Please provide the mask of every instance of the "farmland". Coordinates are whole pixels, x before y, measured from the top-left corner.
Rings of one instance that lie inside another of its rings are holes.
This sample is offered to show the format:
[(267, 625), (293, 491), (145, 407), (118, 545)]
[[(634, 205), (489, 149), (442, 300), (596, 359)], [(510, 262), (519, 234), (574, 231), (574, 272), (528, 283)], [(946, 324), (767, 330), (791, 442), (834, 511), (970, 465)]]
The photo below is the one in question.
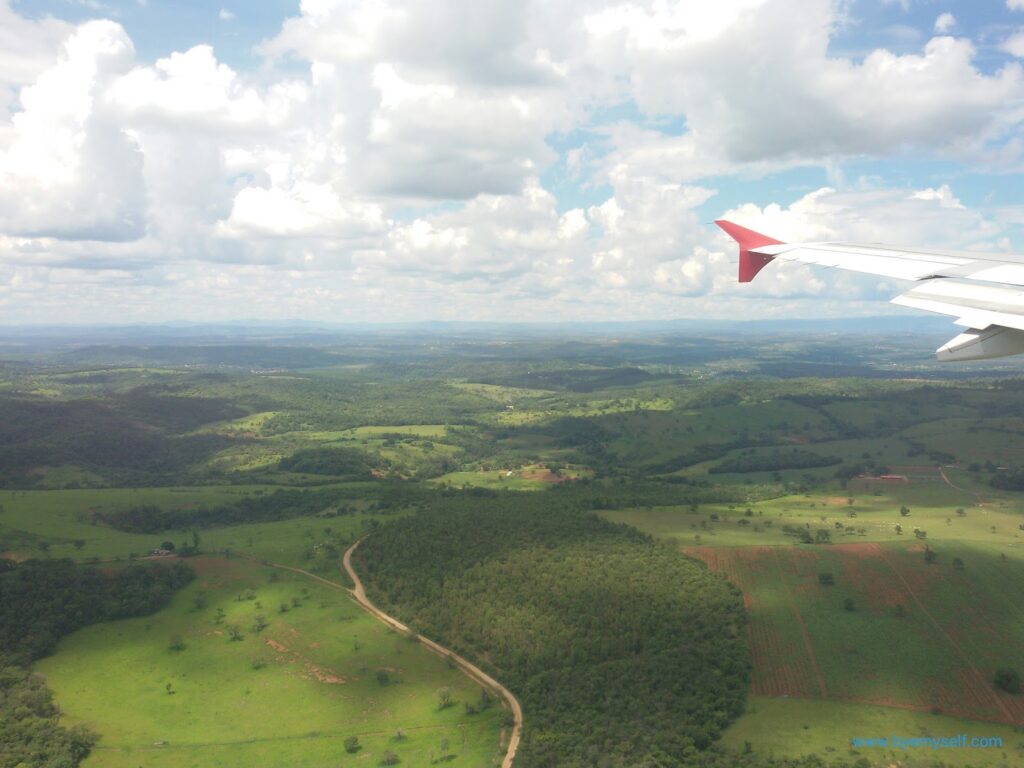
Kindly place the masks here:
[[(65, 558), (114, 570), (170, 545), (198, 577), (153, 616), (92, 625), (62, 639), (55, 653), (36, 662), (63, 713), (64, 726), (86, 725), (100, 736), (87, 765), (377, 764), (387, 750), (408, 766), (440, 759), (442, 738), (455, 765), (494, 766), (508, 716), (457, 671), (371, 620), (334, 588), (269, 564), (292, 566), (335, 581), (343, 548), (369, 534), (361, 559), (371, 595), (407, 624), (456, 649), (518, 691), (526, 709), (521, 766), (627, 761), (652, 750), (670, 767), (695, 748), (708, 768), (773, 765), (773, 758), (892, 761), (894, 754), (850, 751), (849, 737), (876, 731), (886, 712), (907, 731), (1002, 733), (1007, 750), (971, 754), (970, 764), (997, 766), (1019, 757), (1022, 698), (993, 686), (997, 669), (1024, 669), (1024, 496), (1012, 487), (1023, 461), (1021, 385), (1002, 368), (972, 379), (878, 361), (873, 347), (854, 345), (858, 376), (802, 378), (821, 351), (791, 339), (773, 344), (712, 343), (699, 353), (682, 340), (373, 340), (295, 346), (103, 348), (54, 351), (4, 369), (0, 405), (0, 550), (6, 563)], [(676, 653), (677, 638), (643, 608), (653, 599), (695, 628), (691, 651), (712, 636), (731, 639), (705, 647), (704, 662)], [(685, 730), (664, 725), (668, 711), (687, 711)], [(458, 706), (438, 707), (441, 688), (450, 688)], [(354, 735), (362, 747), (350, 756), (343, 742)], [(642, 724), (628, 718), (651, 707)]]

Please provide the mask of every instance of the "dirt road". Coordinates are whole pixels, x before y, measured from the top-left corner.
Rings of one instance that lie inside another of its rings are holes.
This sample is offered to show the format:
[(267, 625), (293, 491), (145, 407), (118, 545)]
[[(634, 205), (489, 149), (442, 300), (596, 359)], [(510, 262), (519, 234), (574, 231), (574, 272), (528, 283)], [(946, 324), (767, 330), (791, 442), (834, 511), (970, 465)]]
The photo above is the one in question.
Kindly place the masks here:
[[(419, 634), (416, 639), (422, 645), (443, 658), (452, 660), (463, 672), (486, 688), (501, 695), (507, 703), (513, 715), (514, 723), (507, 750), (501, 768), (512, 768), (514, 758), (520, 741), (523, 718), (521, 706), (516, 697), (500, 683), (475, 665), (452, 651)], [(409, 634), (410, 630), (405, 625), (376, 607), (368, 598), (361, 580), (351, 564), (352, 554), (364, 539), (360, 539), (345, 551), (343, 558), (343, 566), (354, 585), (353, 589), (347, 590), (363, 608), (385, 624), (404, 634)]]

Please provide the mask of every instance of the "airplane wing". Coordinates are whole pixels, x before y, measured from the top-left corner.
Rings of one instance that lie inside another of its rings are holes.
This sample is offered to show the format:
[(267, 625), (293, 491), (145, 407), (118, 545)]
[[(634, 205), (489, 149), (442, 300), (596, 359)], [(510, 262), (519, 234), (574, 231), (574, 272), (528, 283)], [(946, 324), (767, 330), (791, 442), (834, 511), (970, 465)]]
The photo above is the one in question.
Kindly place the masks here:
[(802, 244), (784, 243), (726, 220), (717, 220), (716, 224), (738, 242), (740, 255), (739, 282), (750, 282), (762, 268), (775, 259), (849, 270), (893, 278), (915, 281), (915, 286), (891, 300), (895, 304), (953, 316), (956, 323), (968, 329), (938, 349), (935, 356), (941, 361), (958, 361), (994, 358), (1024, 353), (1024, 256), (899, 248), (889, 246), (830, 242)]

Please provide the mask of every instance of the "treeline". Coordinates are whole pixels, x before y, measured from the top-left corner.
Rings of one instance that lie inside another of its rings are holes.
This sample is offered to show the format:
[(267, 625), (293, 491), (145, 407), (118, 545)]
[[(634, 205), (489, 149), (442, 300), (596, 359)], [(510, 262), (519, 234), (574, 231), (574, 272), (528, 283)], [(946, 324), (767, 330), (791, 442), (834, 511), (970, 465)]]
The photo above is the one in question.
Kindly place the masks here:
[(757, 453), (748, 453), (722, 460), (715, 466), (709, 469), (710, 474), (764, 472), (832, 466), (842, 463), (842, 458), (831, 456), (824, 456), (807, 451), (795, 449), (789, 452)]
[[(428, 487), (418, 483), (398, 481), (377, 481), (371, 485), (313, 490), (279, 489), (271, 493), (245, 496), (237, 501), (219, 506), (169, 509), (154, 505), (140, 505), (122, 509), (93, 512), (91, 520), (130, 533), (153, 534), (171, 530), (186, 530), (283, 520), (316, 515), (328, 517), (355, 513), (358, 509), (348, 501), (374, 499), (362, 512), (384, 513), (405, 508), (421, 508), (436, 504), (447, 504), (453, 499), (479, 500), (508, 498), (510, 491), (498, 491), (475, 487), (465, 489)], [(530, 494), (530, 500), (520, 499), (517, 503), (576, 512), (636, 506), (654, 506), (699, 503), (729, 503), (746, 501), (746, 492), (741, 488), (713, 485), (684, 478), (672, 478), (676, 482), (617, 481), (601, 482), (582, 481), (555, 485), (541, 493)]]
[(523, 740), (515, 761), (520, 768), (573, 768), (598, 765), (681, 767), (712, 744), (725, 726), (741, 712), (749, 682), (749, 661), (744, 639), (745, 614), (738, 590), (700, 564), (632, 529), (556, 503), (559, 494), (548, 493), (543, 500), (503, 494), (482, 503), (463, 494), (381, 527), (359, 548), (360, 566), (376, 599), (419, 630), (479, 660), (516, 693), (527, 712)]
[(32, 560), (16, 565), (0, 559), (0, 766), (32, 766), (36, 768), (74, 768), (88, 755), (98, 736), (82, 726), (66, 730), (59, 722), (60, 712), (43, 680), (29, 671), (30, 662), (52, 651), (59, 638), (89, 624), (151, 613), (166, 604), (173, 594), (193, 578), (192, 570), (179, 563), (169, 566), (135, 565), (107, 574), (92, 568), (77, 567), (69, 560)]
[(175, 529), (185, 530), (284, 520), (328, 512), (331, 516), (348, 514), (353, 508), (339, 503), (339, 493), (333, 490), (306, 491), (290, 489), (280, 489), (268, 494), (246, 496), (233, 503), (211, 507), (201, 506), (193, 508), (166, 509), (155, 505), (143, 505), (112, 511), (98, 511), (93, 514), (93, 520), (125, 532), (149, 534)]
[(1024, 490), (1024, 469), (1019, 468), (1011, 470), (1001, 471), (993, 475), (990, 480), (990, 485), (994, 488), (1002, 490), (1019, 491)]

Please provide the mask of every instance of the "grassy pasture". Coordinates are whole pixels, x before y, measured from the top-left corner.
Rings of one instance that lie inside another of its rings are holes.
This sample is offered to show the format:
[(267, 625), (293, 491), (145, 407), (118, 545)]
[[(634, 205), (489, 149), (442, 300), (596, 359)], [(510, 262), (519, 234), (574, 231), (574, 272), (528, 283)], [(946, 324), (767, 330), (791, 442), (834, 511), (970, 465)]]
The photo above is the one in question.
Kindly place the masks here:
[[(87, 766), (279, 766), (376, 765), (387, 748), (397, 753), (405, 765), (427, 765), (447, 738), (455, 765), (490, 766), (500, 759), (499, 737), (502, 715), (497, 704), (480, 714), (466, 714), (462, 703), (478, 701), (480, 689), (427, 650), (390, 631), (337, 591), (300, 576), (242, 560), (194, 558), (199, 578), (155, 616), (92, 626), (63, 639), (56, 653), (36, 665), (60, 701), (66, 725), (85, 723), (103, 735)], [(363, 747), (358, 754), (346, 754), (341, 742), (348, 736), (358, 736)], [(440, 709), (437, 690), (450, 687), (456, 706)], [(256, 614), (264, 615), (269, 625), (258, 633), (253, 627)], [(232, 642), (227, 631), (232, 625), (241, 628), (243, 639)], [(169, 640), (179, 635), (185, 649), (170, 650)], [(198, 594), (205, 594), (205, 607), (195, 607)], [(387, 685), (378, 681), (378, 671), (387, 673)], [(397, 728), (405, 731), (405, 739), (394, 739)]]
[[(946, 483), (936, 467), (922, 467), (909, 483), (851, 481), (848, 488), (815, 493), (786, 495), (742, 505), (703, 504), (695, 511), (686, 506), (618, 509), (601, 513), (613, 521), (630, 524), (656, 536), (674, 539), (686, 546), (790, 545), (798, 540), (782, 532), (785, 525), (830, 532), (832, 542), (864, 541), (897, 542), (914, 538), (914, 527), (925, 530), (928, 542), (969, 542), (1024, 557), (1024, 502), (1010, 494), (993, 495), (993, 490), (977, 482), (967, 471), (943, 469), (955, 488)], [(907, 506), (911, 513), (903, 518), (900, 507)], [(902, 525), (903, 534), (896, 533), (896, 525)]]
[(524, 478), (515, 474), (507, 474), (512, 470), (491, 470), (489, 471), (460, 471), (452, 472), (430, 480), (431, 483), (442, 484), (448, 484), (457, 488), (466, 487), (479, 487), (497, 490), (504, 489), (523, 491), (538, 491), (549, 487), (550, 483), (541, 480)]
[[(952, 767), (989, 766), (1004, 768), (1017, 765), (1024, 759), (1024, 735), (1012, 726), (861, 703), (753, 696), (748, 701), (746, 713), (725, 731), (721, 742), (728, 748), (741, 752), (747, 742), (759, 753), (790, 757), (812, 754), (854, 760), (862, 758), (884, 765), (909, 765), (932, 766), (937, 759)], [(902, 750), (866, 747), (851, 751), (850, 738), (953, 736), (958, 734), (981, 737), (997, 736), (1003, 739), (1003, 748), (929, 750), (925, 748)]]
[[(0, 491), (0, 551), (12, 550), (36, 557), (41, 556), (40, 541), (48, 545), (47, 556), (72, 558), (78, 560), (127, 558), (132, 554), (143, 556), (167, 538), (177, 544), (190, 538), (190, 533), (175, 530), (152, 534), (134, 534), (91, 523), (88, 516), (91, 510), (153, 505), (171, 508), (228, 503), (255, 491), (271, 489), (261, 486), (225, 486), (189, 488), (95, 489), (47, 491)], [(305, 517), (273, 522), (204, 529), (200, 531), (201, 547), (210, 553), (230, 549), (236, 552), (293, 566), (310, 567), (306, 552), (329, 536), (352, 537), (364, 530), (371, 519), (382, 520), (380, 515), (351, 514), (331, 518)], [(84, 542), (81, 547), (75, 546), (76, 541)], [(348, 502), (357, 507), (359, 502)]]

